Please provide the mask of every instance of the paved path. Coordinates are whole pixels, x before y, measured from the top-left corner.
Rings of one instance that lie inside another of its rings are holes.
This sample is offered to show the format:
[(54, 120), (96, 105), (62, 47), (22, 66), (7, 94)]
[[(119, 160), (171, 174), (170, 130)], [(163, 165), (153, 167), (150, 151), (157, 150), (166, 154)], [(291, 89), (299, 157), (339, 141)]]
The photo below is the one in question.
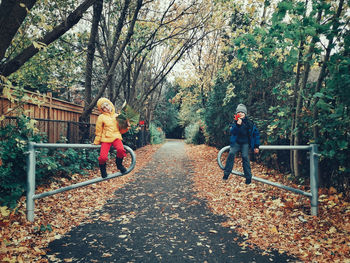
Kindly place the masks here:
[[(169, 141), (158, 150), (151, 162), (134, 176), (138, 178), (115, 192), (115, 198), (107, 203), (102, 210), (91, 215), (95, 223), (85, 223), (75, 228), (60, 239), (49, 244), (50, 255), (54, 255), (63, 262), (116, 262), (240, 262), (293, 262), (291, 258), (275, 253), (271, 255), (262, 255), (262, 251), (243, 249), (237, 245), (242, 240), (230, 229), (222, 227), (221, 223), (225, 221), (224, 217), (211, 214), (204, 201), (194, 197), (191, 182), (191, 165), (185, 154), (184, 144), (180, 141)], [(98, 220), (101, 215), (109, 220)]]

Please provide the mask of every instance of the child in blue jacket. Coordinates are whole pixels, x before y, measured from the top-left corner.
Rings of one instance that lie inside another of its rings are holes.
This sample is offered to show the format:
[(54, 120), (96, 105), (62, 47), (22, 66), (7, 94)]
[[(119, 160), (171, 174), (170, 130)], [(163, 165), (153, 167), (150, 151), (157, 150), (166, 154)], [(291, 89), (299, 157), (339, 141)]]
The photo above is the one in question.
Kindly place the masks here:
[(257, 128), (253, 122), (247, 116), (247, 107), (243, 104), (239, 104), (236, 109), (236, 113), (234, 122), (230, 129), (230, 150), (226, 162), (223, 179), (227, 180), (233, 168), (235, 156), (238, 151), (240, 151), (242, 156), (243, 167), (244, 173), (246, 179), (245, 183), (250, 185), (252, 176), (251, 171), (249, 156), (249, 145), (255, 154), (259, 153), (260, 137), (259, 132)]

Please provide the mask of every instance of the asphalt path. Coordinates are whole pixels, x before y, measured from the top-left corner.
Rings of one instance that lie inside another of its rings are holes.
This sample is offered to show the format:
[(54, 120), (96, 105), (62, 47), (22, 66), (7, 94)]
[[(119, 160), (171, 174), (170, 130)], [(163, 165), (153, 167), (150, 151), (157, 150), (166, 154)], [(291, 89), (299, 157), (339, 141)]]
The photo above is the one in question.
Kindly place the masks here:
[(190, 161), (185, 154), (184, 142), (180, 141), (167, 141), (156, 153), (151, 161), (142, 169), (133, 175), (136, 179), (115, 192), (115, 198), (109, 200), (102, 210), (94, 212), (91, 216), (92, 222), (86, 222), (74, 228), (61, 238), (50, 243), (48, 247), (49, 251), (45, 257), (51, 262), (204, 262), (255, 262), (259, 263), (268, 262), (296, 262), (293, 258), (274, 252), (268, 254), (263, 251), (241, 247), (237, 245), (244, 240), (231, 229), (223, 227), (222, 223), (226, 221), (225, 217), (213, 214), (207, 206), (206, 201), (196, 198), (191, 179), (192, 170)]

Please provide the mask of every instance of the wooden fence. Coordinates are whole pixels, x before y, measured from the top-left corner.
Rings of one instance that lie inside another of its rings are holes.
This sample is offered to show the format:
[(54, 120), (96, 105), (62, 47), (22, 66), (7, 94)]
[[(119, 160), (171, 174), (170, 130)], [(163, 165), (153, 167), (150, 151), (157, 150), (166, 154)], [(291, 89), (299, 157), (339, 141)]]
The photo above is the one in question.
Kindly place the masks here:
[[(25, 94), (32, 99), (27, 99), (24, 105), (25, 114), (32, 119), (37, 120), (37, 127), (42, 133), (47, 134), (48, 142), (53, 143), (60, 141), (62, 137), (65, 137), (69, 143), (76, 143), (80, 141), (79, 134), (79, 125), (83, 124), (79, 122), (79, 118), (83, 110), (84, 105), (80, 105), (68, 102), (55, 98), (53, 98), (51, 93), (44, 95), (40, 95), (29, 91)], [(14, 121), (16, 117), (16, 108), (18, 104), (10, 101), (4, 97), (0, 97), (0, 116), (5, 115), (7, 119), (2, 121), (2, 125), (6, 125)], [(94, 136), (94, 127), (99, 113), (98, 109), (94, 109), (90, 116), (90, 123), (84, 124), (87, 129), (90, 129), (90, 136)], [(34, 100), (40, 101), (39, 105)]]

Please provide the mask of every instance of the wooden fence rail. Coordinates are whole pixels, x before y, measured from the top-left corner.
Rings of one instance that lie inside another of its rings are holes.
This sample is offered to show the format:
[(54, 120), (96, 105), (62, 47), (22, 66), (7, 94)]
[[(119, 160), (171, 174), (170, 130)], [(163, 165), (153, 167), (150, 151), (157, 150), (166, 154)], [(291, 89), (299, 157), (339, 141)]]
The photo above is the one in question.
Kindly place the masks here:
[[(79, 142), (79, 118), (83, 110), (84, 105), (79, 105), (61, 100), (56, 98), (53, 98), (51, 93), (44, 95), (39, 95), (39, 94), (27, 91), (26, 96), (34, 98), (25, 101), (24, 108), (27, 116), (38, 121), (37, 126), (39, 131), (47, 135), (48, 142), (55, 143), (63, 137), (67, 138), (70, 143), (75, 143)], [(7, 119), (2, 121), (2, 125), (6, 125), (14, 121), (16, 117), (16, 110), (12, 110), (19, 106), (17, 103), (11, 101), (4, 97), (0, 97), (0, 116), (6, 115)], [(94, 109), (90, 116), (90, 123), (86, 123), (86, 128), (90, 129), (90, 134), (93, 134), (94, 127), (99, 113), (97, 109)], [(39, 105), (34, 101), (36, 100), (40, 101)]]

